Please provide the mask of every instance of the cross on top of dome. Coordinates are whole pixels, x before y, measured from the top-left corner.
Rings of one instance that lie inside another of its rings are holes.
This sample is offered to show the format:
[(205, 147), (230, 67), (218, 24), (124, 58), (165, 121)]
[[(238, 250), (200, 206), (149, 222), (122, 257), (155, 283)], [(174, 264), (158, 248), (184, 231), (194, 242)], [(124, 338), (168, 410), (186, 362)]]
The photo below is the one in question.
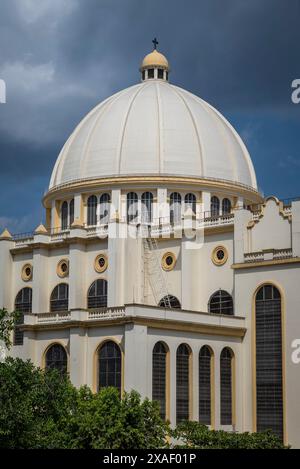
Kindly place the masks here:
[(152, 41), (152, 42), (154, 46), (155, 51), (157, 48), (157, 46), (159, 43), (157, 40), (156, 36)]
[(156, 36), (152, 41), (154, 47), (153, 51), (145, 56), (141, 65), (140, 70), (142, 74), (142, 81), (154, 79), (165, 80), (163, 81), (168, 81), (169, 68), (169, 64), (167, 59), (164, 55), (157, 51), (157, 47), (159, 43)]

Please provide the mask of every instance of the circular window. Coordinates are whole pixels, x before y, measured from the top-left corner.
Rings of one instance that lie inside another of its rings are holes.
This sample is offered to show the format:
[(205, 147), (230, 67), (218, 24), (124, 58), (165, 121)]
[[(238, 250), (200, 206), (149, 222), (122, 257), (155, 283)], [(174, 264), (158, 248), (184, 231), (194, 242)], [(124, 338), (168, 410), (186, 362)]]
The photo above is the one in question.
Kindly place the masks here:
[(219, 266), (225, 264), (228, 258), (228, 253), (226, 248), (222, 246), (217, 246), (213, 251), (212, 256), (212, 260), (214, 264)]
[(94, 267), (97, 273), (102, 273), (107, 269), (108, 265), (108, 260), (106, 255), (104, 254), (99, 254), (96, 258), (95, 260)]
[(164, 254), (162, 258), (162, 267), (165, 271), (169, 271), (173, 270), (176, 264), (176, 256), (172, 252), (168, 252)]
[(63, 259), (58, 263), (57, 268), (57, 274), (60, 278), (64, 278), (64, 277), (68, 276), (69, 272), (69, 261), (65, 259)]
[(33, 268), (31, 264), (25, 264), (22, 269), (22, 274), (21, 274), (23, 281), (27, 282), (31, 280), (32, 280), (33, 272)]

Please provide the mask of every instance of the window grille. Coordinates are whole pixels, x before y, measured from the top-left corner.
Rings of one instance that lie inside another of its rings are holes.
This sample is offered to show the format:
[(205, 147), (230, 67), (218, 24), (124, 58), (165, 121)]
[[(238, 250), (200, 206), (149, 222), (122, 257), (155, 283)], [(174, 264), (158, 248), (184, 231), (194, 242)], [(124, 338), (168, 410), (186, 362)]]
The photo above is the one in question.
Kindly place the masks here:
[(150, 224), (152, 220), (152, 216), (153, 194), (149, 192), (145, 192), (147, 193), (142, 194), (141, 203), (142, 201), (142, 223), (146, 224)]
[(51, 295), (50, 302), (50, 308), (51, 312), (68, 311), (68, 295), (69, 289), (67, 284), (58, 284), (54, 289)]
[(219, 217), (220, 207), (220, 202), (218, 197), (214, 196), (211, 199), (211, 217)]
[(164, 344), (159, 341), (155, 346), (153, 350), (152, 363), (152, 400), (159, 402), (160, 411), (160, 415), (163, 420), (167, 419), (166, 418), (166, 380), (167, 352), (166, 348)]
[(222, 202), (222, 213), (223, 215), (227, 215), (231, 213), (231, 202), (228, 198), (224, 198)]
[(13, 344), (17, 346), (18, 345), (23, 345), (24, 337), (24, 333), (20, 330), (20, 326), (24, 323), (24, 315), (32, 313), (32, 292), (31, 288), (23, 288), (17, 295), (15, 301), (15, 309), (20, 315), (16, 323), (14, 330)]
[(106, 280), (102, 279), (100, 279), (96, 281), (90, 286), (88, 293), (88, 308), (91, 309), (96, 308), (107, 307), (107, 289), (108, 285)]
[(216, 292), (215, 292), (210, 299), (209, 304), (209, 312), (212, 313), (216, 314), (233, 315), (234, 313), (233, 300), (231, 295), (225, 291), (221, 290), (220, 290)]
[(121, 353), (120, 349), (117, 344), (111, 341), (107, 342), (100, 348), (98, 356), (99, 376), (99, 389), (112, 386), (118, 389), (121, 394), (121, 384), (122, 366)]
[(177, 423), (189, 419), (189, 379), (190, 381), (189, 372), (189, 368), (190, 352), (188, 346), (183, 344), (178, 347), (177, 351), (176, 360), (176, 419)]
[(210, 349), (206, 346), (203, 346), (200, 351), (199, 356), (199, 423), (207, 425), (211, 425), (211, 360), (212, 358)]
[(64, 347), (59, 344), (53, 344), (48, 350), (46, 354), (46, 369), (55, 369), (59, 371), (61, 375), (63, 375), (67, 373), (67, 355), (65, 350)]
[(170, 199), (170, 223), (173, 224), (180, 223), (181, 221), (181, 201), (182, 203), (181, 195), (176, 192), (171, 194)]
[(181, 304), (178, 299), (175, 296), (169, 295), (163, 298), (162, 298), (159, 304), (160, 307), (169, 307), (177, 309), (181, 309)]
[(127, 194), (127, 222), (129, 223), (133, 223), (137, 222), (138, 218), (138, 197), (136, 193), (132, 192)]
[(100, 223), (103, 224), (107, 224), (109, 223), (110, 213), (110, 205), (111, 199), (109, 194), (103, 194), (100, 198)]
[(282, 371), (282, 340), (281, 307), (281, 295), (277, 288), (271, 285), (264, 285), (258, 292), (256, 298), (256, 401), (257, 423), (257, 431), (262, 431), (270, 429), (283, 440), (283, 394)]
[(61, 210), (61, 229), (63, 230), (67, 230), (68, 228), (68, 204), (65, 200), (65, 202), (63, 202)]
[(196, 197), (194, 194), (190, 193), (185, 195), (185, 212), (187, 209), (191, 209), (194, 214), (196, 214)]
[(232, 425), (232, 367), (233, 353), (229, 348), (225, 348), (222, 352), (220, 358), (220, 387), (221, 409), (221, 425)]
[(93, 226), (97, 225), (97, 197), (93, 195), (88, 198), (87, 207), (87, 225), (89, 226)]

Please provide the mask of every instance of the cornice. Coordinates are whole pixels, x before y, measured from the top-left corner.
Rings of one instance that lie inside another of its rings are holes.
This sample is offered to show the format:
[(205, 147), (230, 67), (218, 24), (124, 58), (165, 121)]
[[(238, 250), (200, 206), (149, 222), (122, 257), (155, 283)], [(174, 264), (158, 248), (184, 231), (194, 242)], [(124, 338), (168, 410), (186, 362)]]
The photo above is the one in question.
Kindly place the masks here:
[(50, 207), (51, 200), (59, 198), (61, 196), (65, 196), (70, 193), (90, 190), (91, 191), (96, 188), (109, 187), (121, 185), (149, 184), (162, 185), (160, 184), (173, 185), (185, 185), (201, 187), (202, 190), (208, 189), (213, 190), (219, 189), (229, 192), (233, 195), (242, 195), (253, 203), (262, 203), (264, 199), (260, 193), (252, 187), (236, 182), (220, 179), (195, 177), (181, 176), (155, 175), (138, 175), (134, 176), (121, 176), (91, 179), (79, 180), (67, 183), (54, 187), (47, 192), (42, 200), (45, 207)]
[(148, 326), (152, 328), (176, 331), (198, 333), (208, 335), (242, 338), (245, 336), (247, 329), (243, 327), (224, 326), (205, 324), (201, 324), (192, 322), (162, 319), (157, 319), (146, 317), (127, 316), (122, 318), (87, 321), (68, 321), (61, 323), (53, 324), (45, 324), (25, 325), (19, 328), (24, 331), (63, 330), (61, 329), (80, 328), (108, 327), (120, 325), (133, 324)]

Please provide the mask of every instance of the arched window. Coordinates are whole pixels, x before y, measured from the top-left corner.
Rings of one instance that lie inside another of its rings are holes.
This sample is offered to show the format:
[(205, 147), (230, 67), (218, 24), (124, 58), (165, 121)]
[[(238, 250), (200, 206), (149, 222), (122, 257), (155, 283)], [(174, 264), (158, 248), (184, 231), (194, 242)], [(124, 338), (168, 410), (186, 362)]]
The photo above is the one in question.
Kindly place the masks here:
[(19, 320), (18, 318), (14, 331), (13, 345), (23, 345), (24, 333), (20, 330), (19, 326), (24, 324), (24, 315), (32, 313), (32, 292), (31, 288), (25, 288), (20, 290), (16, 297), (15, 302), (15, 311), (20, 314)]
[(63, 375), (67, 373), (67, 354), (64, 347), (62, 345), (58, 344), (53, 344), (53, 345), (49, 347), (46, 353), (45, 360), (45, 365), (46, 369), (55, 369), (57, 370)]
[(212, 410), (211, 395), (212, 391), (211, 387), (212, 385), (211, 380), (212, 364), (212, 354), (210, 348), (207, 346), (203, 346), (200, 351), (199, 356), (199, 423), (207, 425), (211, 425), (211, 416)]
[(102, 279), (97, 279), (90, 287), (88, 293), (88, 308), (91, 309), (96, 308), (107, 307), (107, 287), (108, 285), (106, 280)]
[(98, 390), (105, 387), (116, 387), (121, 394), (121, 386), (122, 366), (121, 351), (118, 345), (112, 341), (108, 341), (103, 344), (99, 350), (98, 355)]
[(234, 356), (232, 350), (226, 347), (222, 350), (220, 358), (220, 396), (221, 404), (220, 408), (221, 412), (221, 425), (233, 425), (233, 398), (232, 394), (233, 380), (233, 360)]
[(142, 223), (146, 224), (150, 224), (152, 220), (152, 212), (153, 198), (153, 194), (150, 192), (146, 192), (142, 194), (141, 203), (142, 201), (141, 211), (142, 209)]
[(127, 221), (128, 223), (132, 223), (137, 222), (138, 216), (138, 197), (136, 193), (132, 192), (131, 192), (127, 194)]
[(177, 224), (181, 222), (181, 195), (176, 192), (171, 194), (170, 199), (170, 223), (173, 224)]
[(223, 290), (220, 289), (211, 296), (209, 303), (209, 312), (212, 313), (216, 314), (233, 315), (234, 313), (234, 309), (232, 296), (227, 292)]
[(177, 348), (176, 361), (176, 423), (189, 419), (190, 401), (189, 403), (190, 389), (190, 349), (186, 344), (182, 344)]
[(95, 226), (97, 223), (97, 197), (93, 195), (89, 197), (87, 203), (87, 225), (90, 226)]
[(106, 193), (104, 194), (102, 194), (100, 198), (100, 223), (103, 224), (107, 224), (109, 223), (110, 215), (110, 203), (111, 201), (110, 194)]
[(228, 198), (224, 198), (222, 202), (222, 213), (223, 215), (227, 215), (231, 213), (231, 202)]
[(74, 200), (73, 198), (70, 202), (69, 209), (69, 223), (71, 227), (74, 221)]
[(63, 202), (61, 209), (61, 229), (63, 230), (67, 230), (68, 228), (68, 204), (65, 200), (65, 202)]
[(185, 211), (189, 209), (191, 209), (194, 214), (196, 214), (196, 197), (194, 194), (190, 193), (185, 195)]
[(61, 283), (63, 284), (61, 284), (57, 285), (52, 292), (50, 300), (50, 312), (68, 311), (68, 289), (69, 291), (68, 284)]
[(214, 196), (211, 199), (211, 217), (219, 217), (220, 207), (220, 202), (218, 197)]
[(162, 419), (166, 420), (166, 408), (167, 386), (167, 354), (168, 352), (166, 346), (162, 342), (158, 342), (154, 347), (153, 351), (152, 360), (152, 400), (158, 401), (160, 408), (160, 415)]
[(171, 295), (167, 295), (161, 299), (159, 305), (160, 307), (171, 308), (181, 309), (181, 305), (179, 301), (176, 297)]
[(256, 403), (257, 431), (263, 431), (269, 428), (283, 440), (283, 394), (282, 361), (282, 324), (281, 295), (278, 289), (272, 285), (265, 285), (257, 292), (256, 299), (256, 312), (255, 316), (256, 330)]

